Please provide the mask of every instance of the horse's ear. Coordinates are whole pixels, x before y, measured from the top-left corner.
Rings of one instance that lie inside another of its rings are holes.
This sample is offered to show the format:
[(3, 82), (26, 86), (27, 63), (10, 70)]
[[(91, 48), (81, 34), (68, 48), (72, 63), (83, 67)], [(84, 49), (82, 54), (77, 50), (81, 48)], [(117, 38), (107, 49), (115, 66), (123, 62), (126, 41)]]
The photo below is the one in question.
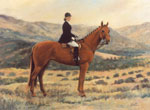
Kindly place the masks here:
[(107, 22), (106, 26), (108, 26), (109, 23)]
[(101, 26), (103, 26), (103, 21), (101, 21)]

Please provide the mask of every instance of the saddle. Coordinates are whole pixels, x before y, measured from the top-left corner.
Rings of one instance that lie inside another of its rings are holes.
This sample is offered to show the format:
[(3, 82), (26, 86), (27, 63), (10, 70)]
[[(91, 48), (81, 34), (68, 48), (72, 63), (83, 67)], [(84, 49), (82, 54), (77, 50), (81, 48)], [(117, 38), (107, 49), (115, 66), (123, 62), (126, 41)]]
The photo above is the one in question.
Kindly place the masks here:
[(81, 47), (81, 45), (82, 44), (78, 43), (79, 47), (73, 47), (69, 45), (66, 43), (62, 43), (61, 46), (62, 44), (62, 48), (70, 48), (70, 53), (73, 55), (74, 59), (73, 59), (76, 65), (79, 65), (79, 61), (80, 59), (79, 55), (79, 51)]
[[(70, 52), (73, 53), (74, 51), (74, 47), (69, 45), (66, 43), (61, 43), (63, 49), (64, 48), (70, 48)], [(78, 42), (79, 47), (78, 48), (80, 51), (81, 46), (80, 42), (79, 44)]]

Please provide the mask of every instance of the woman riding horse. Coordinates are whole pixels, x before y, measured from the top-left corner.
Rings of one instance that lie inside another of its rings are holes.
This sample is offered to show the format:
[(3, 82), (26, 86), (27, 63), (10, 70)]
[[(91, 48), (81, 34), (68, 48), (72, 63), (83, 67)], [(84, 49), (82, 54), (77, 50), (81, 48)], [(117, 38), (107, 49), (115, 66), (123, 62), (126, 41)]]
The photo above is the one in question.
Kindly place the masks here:
[(76, 63), (77, 64), (78, 64), (78, 60), (80, 60), (79, 56), (78, 55), (78, 49), (79, 45), (75, 42), (75, 38), (77, 38), (77, 36), (71, 33), (71, 28), (72, 30), (71, 24), (70, 26), (69, 22), (71, 19), (71, 14), (67, 12), (66, 14), (65, 12), (65, 16), (64, 21), (65, 21), (62, 27), (63, 29), (63, 33), (60, 38), (58, 42), (61, 43), (66, 43), (71, 46), (74, 47), (74, 60)]
[[(75, 62), (73, 61), (73, 57), (71, 53), (70, 55), (70, 49), (68, 48), (63, 48), (61, 44), (57, 42), (53, 41), (45, 41), (37, 43), (33, 46), (31, 55), (30, 60), (30, 77), (28, 83), (28, 87), (29, 85), (32, 96), (36, 96), (35, 91), (34, 93), (34, 88), (37, 84), (37, 77), (39, 80), (40, 89), (44, 96), (48, 95), (47, 94), (44, 88), (43, 81), (43, 77), (45, 69), (52, 60), (57, 62), (60, 63), (68, 65), (76, 66)], [(79, 79), (78, 88), (79, 96), (84, 97), (86, 96), (84, 90), (84, 82), (86, 73), (89, 67), (89, 65), (92, 61), (94, 57), (95, 52), (99, 46), (100, 45), (108, 44), (109, 43), (111, 38), (109, 34), (110, 30), (109, 31), (108, 22), (105, 26), (102, 21), (100, 26), (94, 30), (89, 34), (83, 38), (83, 42), (82, 40), (77, 41), (79, 42), (81, 46), (79, 54), (80, 58), (79, 65), (78, 65), (80, 68)], [(101, 41), (105, 41), (104, 43)]]

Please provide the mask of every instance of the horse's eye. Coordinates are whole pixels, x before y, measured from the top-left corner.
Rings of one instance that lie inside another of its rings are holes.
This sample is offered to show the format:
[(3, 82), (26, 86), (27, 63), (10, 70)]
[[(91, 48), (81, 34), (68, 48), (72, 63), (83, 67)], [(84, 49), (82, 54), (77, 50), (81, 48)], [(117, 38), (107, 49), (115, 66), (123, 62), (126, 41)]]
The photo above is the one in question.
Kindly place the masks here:
[(103, 29), (102, 32), (105, 32)]

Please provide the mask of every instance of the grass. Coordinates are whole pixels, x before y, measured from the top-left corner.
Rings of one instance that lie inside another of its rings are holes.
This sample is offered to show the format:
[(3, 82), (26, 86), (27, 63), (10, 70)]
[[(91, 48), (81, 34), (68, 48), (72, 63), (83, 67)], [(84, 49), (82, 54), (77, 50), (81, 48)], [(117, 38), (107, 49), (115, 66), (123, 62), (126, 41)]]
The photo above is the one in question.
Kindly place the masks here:
[[(150, 101), (149, 97), (150, 91), (149, 93), (150, 86), (149, 82), (150, 76), (144, 77), (137, 78), (136, 75), (141, 74), (145, 76), (150, 70), (149, 68), (144, 68), (140, 67), (137, 69), (145, 71), (136, 73), (137, 68), (122, 69), (118, 69), (109, 71), (98, 71), (100, 72), (93, 71), (89, 71), (89, 74), (86, 74), (84, 84), (85, 92), (87, 96), (86, 98), (82, 98), (78, 96), (77, 88), (78, 86), (78, 80), (79, 78), (77, 72), (74, 76), (73, 73), (75, 71), (56, 71), (48, 70), (44, 76), (44, 87), (48, 95), (45, 98), (40, 91), (39, 84), (35, 89), (37, 96), (32, 98), (29, 91), (26, 86), (28, 79), (28, 74), (23, 74), (23, 72), (29, 70), (22, 70), (21, 73), (19, 69), (9, 70), (5, 69), (0, 71), (1, 72), (5, 73), (1, 78), (0, 83), (1, 81), (6, 84), (1, 84), (0, 89), (0, 102), (1, 104), (0, 109), (5, 110), (28, 110), (32, 109), (43, 110), (62, 110), (60, 109), (69, 110), (69, 109), (76, 110), (88, 109), (95, 110), (110, 110), (108, 109), (117, 110), (122, 110), (131, 109), (135, 110), (140, 107), (142, 108), (141, 103), (149, 109), (149, 106), (146, 106), (146, 102), (149, 103)], [(11, 72), (17, 73), (15, 77), (10, 77), (7, 75)], [(132, 71), (137, 74), (128, 74)], [(117, 77), (113, 78), (112, 77), (117, 74)], [(133, 107), (132, 105), (136, 103)], [(127, 73), (124, 75), (122, 74)]]
[(4, 78), (0, 80), (0, 85), (7, 85), (15, 83), (21, 83), (29, 81), (28, 80), (28, 78), (26, 77), (17, 77), (13, 79), (11, 78)]

